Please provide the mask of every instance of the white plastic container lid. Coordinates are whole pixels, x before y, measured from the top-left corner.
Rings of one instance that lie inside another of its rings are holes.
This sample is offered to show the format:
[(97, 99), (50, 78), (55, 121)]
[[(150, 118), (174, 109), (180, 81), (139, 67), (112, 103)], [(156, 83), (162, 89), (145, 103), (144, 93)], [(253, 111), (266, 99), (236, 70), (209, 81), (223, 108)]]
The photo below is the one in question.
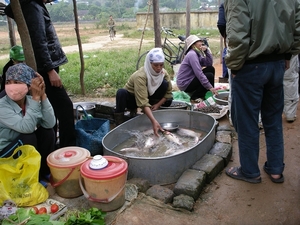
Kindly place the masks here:
[(90, 157), (90, 153), (87, 149), (75, 146), (70, 146), (72, 147), (67, 147), (58, 149), (48, 155), (47, 160), (48, 165), (54, 167), (59, 167), (63, 168), (70, 167), (75, 167), (82, 164), (83, 162), (87, 161)]

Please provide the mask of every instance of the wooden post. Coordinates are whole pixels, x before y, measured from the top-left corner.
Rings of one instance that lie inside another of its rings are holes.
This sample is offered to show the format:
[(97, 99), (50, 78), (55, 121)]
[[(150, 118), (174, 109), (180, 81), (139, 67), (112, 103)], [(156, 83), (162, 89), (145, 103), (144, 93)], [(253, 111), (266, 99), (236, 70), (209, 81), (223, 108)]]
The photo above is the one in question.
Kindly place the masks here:
[(37, 68), (31, 41), (29, 33), (21, 8), (19, 0), (11, 0), (11, 5), (14, 16), (14, 20), (15, 20), (17, 25), (18, 31), (20, 35), (21, 40), (23, 49), (24, 49), (24, 53), (26, 62), (26, 64), (36, 71), (37, 71)]
[(161, 32), (160, 34), (161, 28), (160, 22), (159, 5), (159, 0), (153, 0), (153, 19), (154, 25), (155, 41), (155, 47), (162, 47), (161, 40)]
[(80, 81), (81, 91), (84, 96), (85, 94), (84, 77), (84, 67), (85, 69), (84, 62), (83, 53), (81, 40), (79, 31), (79, 27), (78, 18), (77, 9), (76, 0), (73, 0), (73, 7), (75, 23), (75, 28), (74, 28), (76, 33), (78, 45), (80, 58), (81, 65), (80, 74)]
[(150, 10), (152, 3), (152, 1), (150, 0), (146, 3), (148, 4), (148, 9), (147, 13), (144, 27), (142, 33), (140, 44), (139, 46), (138, 57), (139, 59), (142, 43), (144, 35), (148, 20)]
[(190, 34), (190, 6), (191, 8), (190, 4), (190, 0), (186, 0), (186, 36), (187, 38)]
[(7, 22), (9, 33), (10, 46), (12, 47), (16, 45), (16, 39), (15, 34), (14, 23), (13, 19), (7, 16)]

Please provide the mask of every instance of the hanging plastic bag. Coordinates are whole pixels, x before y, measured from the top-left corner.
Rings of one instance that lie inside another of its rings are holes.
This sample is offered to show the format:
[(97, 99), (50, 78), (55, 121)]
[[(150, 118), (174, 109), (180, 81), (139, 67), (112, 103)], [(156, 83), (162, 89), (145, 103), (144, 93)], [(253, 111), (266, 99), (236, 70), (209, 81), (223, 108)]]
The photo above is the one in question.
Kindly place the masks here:
[(22, 145), (14, 150), (14, 153), (10, 157), (6, 158), (0, 158), (0, 206), (4, 203), (5, 200), (11, 200), (15, 202), (19, 206), (32, 206), (44, 202), (49, 196), (48, 192), (39, 182), (39, 172), (41, 160), (41, 157), (38, 151), (33, 146), (29, 145)]

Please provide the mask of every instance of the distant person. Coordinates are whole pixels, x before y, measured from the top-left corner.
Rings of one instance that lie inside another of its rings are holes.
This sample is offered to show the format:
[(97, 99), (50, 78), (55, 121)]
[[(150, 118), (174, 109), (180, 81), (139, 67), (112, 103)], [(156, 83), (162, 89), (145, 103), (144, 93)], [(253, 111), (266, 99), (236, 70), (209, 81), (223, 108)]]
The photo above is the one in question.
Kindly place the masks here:
[(114, 38), (116, 35), (115, 25), (116, 25), (114, 20), (111, 14), (107, 23), (107, 27), (108, 25), (109, 29), (112, 29), (114, 33)]
[(226, 30), (228, 45), (228, 50), (225, 58), (227, 67), (231, 69), (232, 76), (231, 83), (231, 95), (232, 99), (231, 108), (231, 118), (235, 129), (238, 135), (239, 159), (240, 166), (234, 166), (226, 169), (226, 174), (232, 178), (252, 183), (261, 183), (261, 175), (259, 165), (260, 138), (261, 134), (258, 125), (259, 113), (260, 111), (265, 134), (266, 148), (266, 161), (263, 166), (264, 170), (268, 175), (273, 183), (280, 183), (284, 182), (284, 177), (283, 173), (285, 165), (284, 160), (284, 146), (282, 122), (282, 116), (284, 105), (284, 95), (283, 82), (285, 70), (289, 68), (291, 56), (299, 54), (300, 50), (300, 30), (298, 25), (300, 22), (300, 2), (295, 0), (276, 1), (226, 0), (224, 5), (227, 22)]
[(283, 111), (287, 122), (294, 122), (296, 119), (296, 117), (299, 99), (298, 85), (299, 75), (299, 64), (298, 55), (293, 55), (290, 62), (290, 67), (289, 69), (285, 71), (283, 82), (284, 86), (284, 107)]
[(217, 90), (214, 88), (215, 70), (213, 66), (213, 57), (207, 45), (205, 44), (203, 39), (201, 39), (195, 35), (190, 35), (186, 40), (186, 49), (185, 56), (179, 68), (176, 80), (177, 86), (180, 90), (185, 92), (189, 94), (191, 101), (197, 101), (199, 98), (204, 99), (207, 92), (210, 91), (214, 94), (218, 94)]
[(165, 106), (167, 107), (171, 105), (173, 97), (172, 94), (172, 86), (171, 82), (170, 77), (165, 69), (163, 68), (165, 59), (164, 54), (161, 48), (152, 48), (146, 56), (144, 66), (131, 75), (124, 88), (118, 89), (116, 96), (116, 108), (114, 116), (115, 116), (116, 126), (124, 122), (124, 115), (125, 109), (127, 109), (134, 113), (136, 112), (137, 108), (141, 108), (142, 110), (147, 116), (151, 122), (154, 133), (158, 137), (158, 130), (164, 131), (158, 122), (153, 115), (152, 111), (160, 109), (160, 106)]
[[(55, 131), (59, 130), (59, 147), (74, 146), (76, 145), (76, 139), (74, 121), (73, 103), (72, 102), (63, 86), (59, 73), (59, 66), (60, 66), (68, 62), (67, 58), (62, 49), (54, 27), (52, 23), (50, 15), (45, 5), (45, 4), (51, 1), (45, 0), (31, 0), (20, 2), (24, 18), (26, 22), (29, 32), (37, 66), (38, 73), (43, 76), (46, 87), (46, 94), (54, 109), (55, 115), (58, 121), (59, 129), (55, 125)], [(5, 11), (6, 15), (14, 19), (14, 16), (10, 4), (6, 6)]]
[(5, 74), (7, 70), (9, 67), (18, 63), (23, 63), (25, 60), (24, 52), (22, 46), (16, 45), (10, 49), (9, 56), (10, 59), (3, 68), (2, 76), (1, 89), (0, 91), (3, 91), (5, 88), (6, 76)]
[(7, 95), (0, 99), (0, 157), (7, 157), (11, 156), (14, 150), (14, 146), (17, 146), (19, 139), (24, 145), (26, 144), (34, 146), (41, 156), (40, 178), (45, 179), (50, 173), (46, 160), (47, 156), (55, 149), (55, 134), (53, 128), (56, 121), (53, 109), (49, 101), (45, 92), (45, 84), (42, 76), (41, 76), (25, 64), (20, 63), (7, 68), (5, 88)]

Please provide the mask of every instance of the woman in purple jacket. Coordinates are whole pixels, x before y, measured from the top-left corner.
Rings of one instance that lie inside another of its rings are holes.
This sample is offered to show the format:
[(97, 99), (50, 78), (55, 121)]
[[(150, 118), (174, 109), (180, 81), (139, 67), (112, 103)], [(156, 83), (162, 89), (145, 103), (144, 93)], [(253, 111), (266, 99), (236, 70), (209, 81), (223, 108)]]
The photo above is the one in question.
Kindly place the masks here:
[(215, 71), (213, 65), (213, 58), (211, 53), (207, 46), (204, 43), (203, 39), (201, 39), (195, 35), (190, 35), (186, 40), (186, 53), (185, 57), (180, 66), (177, 76), (176, 80), (178, 88), (182, 91), (188, 93), (191, 97), (191, 101), (194, 101), (200, 98), (204, 98), (207, 91), (211, 91), (213, 94), (217, 94), (217, 91), (214, 87), (214, 81)]

